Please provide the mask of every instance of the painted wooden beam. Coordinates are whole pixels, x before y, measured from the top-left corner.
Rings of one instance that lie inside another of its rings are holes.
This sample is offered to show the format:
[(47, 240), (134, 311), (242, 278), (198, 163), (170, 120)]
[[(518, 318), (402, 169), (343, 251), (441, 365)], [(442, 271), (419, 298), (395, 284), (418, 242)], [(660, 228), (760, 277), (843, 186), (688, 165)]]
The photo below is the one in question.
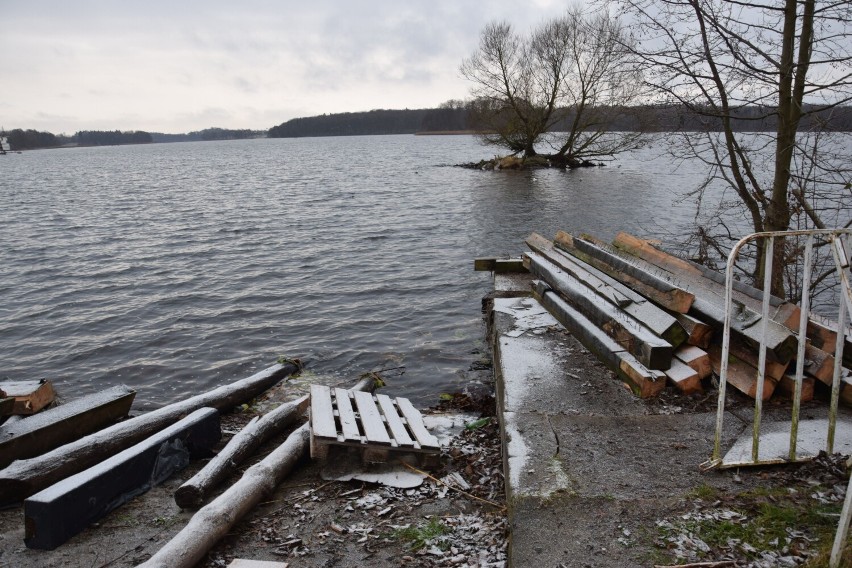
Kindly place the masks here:
[(0, 472), (0, 506), (20, 502), (25, 498), (51, 485), (64, 478), (79, 472), (171, 425), (189, 413), (206, 406), (229, 410), (246, 400), (250, 400), (302, 367), (293, 362), (274, 365), (251, 376), (200, 394), (142, 415), (123, 421), (39, 456), (15, 461)]
[(202, 408), (162, 431), (100, 463), (53, 485), (24, 501), (25, 528), (25, 543), (28, 548), (52, 550), (124, 503), (166, 480), (169, 476), (185, 467), (192, 457), (208, 454), (221, 437), (219, 414), (215, 408)]
[(11, 424), (0, 426), (0, 469), (5, 468), (14, 460), (34, 457), (87, 435), (111, 424), (128, 414), (136, 392), (123, 384), (93, 394), (81, 397)]

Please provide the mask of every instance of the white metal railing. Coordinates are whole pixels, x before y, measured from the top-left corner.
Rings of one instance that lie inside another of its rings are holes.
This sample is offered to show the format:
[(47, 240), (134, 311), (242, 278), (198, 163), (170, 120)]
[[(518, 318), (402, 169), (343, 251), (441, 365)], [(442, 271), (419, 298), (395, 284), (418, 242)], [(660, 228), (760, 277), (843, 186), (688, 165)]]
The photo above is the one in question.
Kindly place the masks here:
[[(802, 381), (804, 372), (807, 324), (810, 316), (811, 293), (810, 288), (814, 243), (817, 238), (831, 246), (840, 286), (838, 318), (838, 340), (835, 345), (835, 362), (825, 450), (829, 453), (833, 452), (837, 410), (839, 398), (846, 316), (852, 309), (852, 295), (850, 291), (849, 258), (844, 240), (852, 236), (852, 230), (846, 229), (754, 233), (745, 237), (736, 244), (729, 255), (726, 271), (725, 319), (724, 324), (715, 438), (712, 457), (707, 465), (711, 467), (729, 467), (798, 461), (803, 457), (797, 454), (797, 445)], [(731, 325), (734, 315), (733, 289), (734, 283), (734, 268), (740, 252), (743, 247), (760, 239), (764, 241), (765, 250), (772, 250), (776, 238), (804, 237), (806, 241), (803, 262), (802, 293), (800, 305), (800, 318), (797, 335), (798, 341), (790, 441), (786, 459), (776, 456), (760, 458), (760, 438), (764, 382), (767, 357), (766, 332), (770, 319), (769, 312), (771, 297), (772, 254), (765, 254), (764, 279), (761, 320), (758, 325), (762, 326), (761, 341), (759, 346), (756, 393), (752, 438), (751, 459), (734, 462), (723, 462), (721, 448), (731, 336)]]
[[(812, 270), (815, 241), (830, 246), (839, 283), (837, 330), (834, 353), (834, 364), (828, 422), (825, 435), (825, 451), (830, 454), (834, 450), (847, 315), (852, 312), (852, 289), (850, 279), (850, 262), (848, 242), (852, 233), (851, 229), (815, 230), (756, 233), (745, 237), (736, 244), (729, 255), (726, 270), (725, 320), (724, 324), (715, 437), (712, 456), (704, 467), (730, 467), (801, 461), (815, 456), (802, 454), (797, 451), (799, 420), (805, 360), (807, 325), (810, 317)], [(805, 246), (802, 265), (802, 291), (797, 335), (798, 345), (789, 442), (785, 457), (774, 454), (762, 457), (760, 451), (762, 410), (767, 357), (766, 337), (770, 318), (771, 284), (774, 240), (791, 237), (805, 238)], [(761, 339), (759, 347), (756, 391), (752, 430), (751, 458), (726, 460), (721, 454), (721, 442), (723, 430), (731, 337), (731, 326), (734, 315), (733, 289), (734, 285), (734, 269), (742, 247), (763, 240), (765, 255), (763, 293), (761, 308)], [(845, 541), (852, 512), (852, 479), (850, 479), (830, 562), (832, 568), (839, 565), (842, 546)]]

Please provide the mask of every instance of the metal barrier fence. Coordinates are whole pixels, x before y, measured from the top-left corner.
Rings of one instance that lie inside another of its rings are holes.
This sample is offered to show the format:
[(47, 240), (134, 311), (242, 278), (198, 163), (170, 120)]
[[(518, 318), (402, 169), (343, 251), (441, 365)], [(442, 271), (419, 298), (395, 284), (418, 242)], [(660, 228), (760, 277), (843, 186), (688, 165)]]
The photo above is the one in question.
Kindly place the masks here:
[[(837, 335), (834, 352), (834, 364), (828, 422), (825, 434), (825, 451), (830, 454), (834, 450), (847, 315), (852, 313), (852, 288), (850, 284), (850, 261), (848, 244), (852, 231), (848, 229), (817, 230), (756, 233), (745, 237), (736, 244), (729, 255), (726, 270), (726, 307), (720, 370), (718, 403), (713, 453), (706, 466), (719, 468), (801, 461), (813, 457), (801, 455), (797, 450), (802, 389), (802, 379), (804, 374), (807, 326), (811, 313), (811, 286), (815, 244), (819, 246), (830, 246), (839, 286), (837, 325)], [(792, 237), (804, 238), (805, 242), (802, 264), (800, 315), (797, 335), (798, 345), (789, 442), (785, 457), (776, 454), (760, 457), (762, 407), (767, 357), (766, 337), (771, 299), (771, 279), (773, 272), (773, 253), (765, 254), (762, 312), (758, 325), (762, 326), (758, 357), (757, 384), (752, 430), (751, 459), (728, 460), (722, 457), (721, 450), (731, 337), (731, 322), (736, 315), (733, 298), (734, 270), (741, 250), (747, 245), (762, 240), (766, 251), (773, 251), (776, 239), (788, 239)], [(852, 509), (852, 482), (851, 478), (834, 544), (830, 565), (835, 568), (839, 563), (842, 546), (845, 541)]]

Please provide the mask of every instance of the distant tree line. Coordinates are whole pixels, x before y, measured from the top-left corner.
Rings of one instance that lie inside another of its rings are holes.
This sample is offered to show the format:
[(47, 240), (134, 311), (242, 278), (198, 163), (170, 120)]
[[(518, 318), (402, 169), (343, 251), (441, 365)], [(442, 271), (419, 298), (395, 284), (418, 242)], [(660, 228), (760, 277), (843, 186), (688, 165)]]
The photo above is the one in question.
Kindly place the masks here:
[(0, 131), (0, 137), (6, 137), (12, 151), (42, 148), (52, 148), (62, 144), (57, 136), (49, 132), (38, 131), (31, 129), (15, 129), (8, 131)]
[(199, 131), (195, 131), (181, 134), (151, 133), (154, 142), (160, 143), (175, 142), (204, 141), (227, 140), (232, 140), (258, 138), (266, 137), (266, 131), (261, 131), (246, 129), (227, 129), (215, 127)]
[(424, 118), (432, 109), (392, 110), (379, 109), (366, 112), (327, 114), (318, 116), (292, 119), (268, 130), (268, 136), (272, 138), (318, 136), (374, 135), (397, 134), (407, 134), (414, 133), (421, 129)]
[(153, 141), (150, 133), (142, 131), (116, 131), (79, 131), (73, 136), (78, 146), (96, 146), (111, 145), (144, 144), (150, 143)]
[[(471, 108), (474, 102), (453, 100), (432, 109), (376, 110), (364, 112), (327, 114), (292, 119), (270, 129), (267, 137), (276, 138), (426, 133), (447, 132), (480, 131), (485, 129)], [(610, 131), (630, 131), (641, 130), (653, 132), (686, 131), (705, 131), (717, 124), (700, 111), (693, 111), (681, 106), (635, 106), (621, 108), (619, 112), (610, 113), (606, 127)], [(751, 106), (737, 109), (732, 118), (732, 127), (739, 132), (761, 132), (776, 130), (777, 118), (769, 108)], [(807, 119), (810, 124), (823, 124), (831, 131), (852, 131), (852, 107), (845, 106), (811, 115)], [(568, 112), (550, 127), (550, 131), (567, 132), (574, 118), (573, 112)]]

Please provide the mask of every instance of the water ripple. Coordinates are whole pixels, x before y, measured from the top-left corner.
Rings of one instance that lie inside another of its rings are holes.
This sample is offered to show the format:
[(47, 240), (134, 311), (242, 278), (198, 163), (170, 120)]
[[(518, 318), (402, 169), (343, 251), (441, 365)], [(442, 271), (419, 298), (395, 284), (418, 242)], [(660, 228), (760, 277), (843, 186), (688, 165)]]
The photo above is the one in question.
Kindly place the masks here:
[[(672, 188), (685, 186), (682, 175), (645, 174), (648, 155), (633, 157), (625, 169), (603, 169), (586, 172), (581, 183), (573, 172), (501, 173), (475, 172), (438, 165), (476, 160), (492, 152), (468, 137), (382, 137), (239, 141), (37, 151), (4, 158), (0, 186), (0, 257), (1, 377), (18, 380), (50, 378), (68, 395), (86, 394), (120, 382), (138, 388), (137, 405), (151, 409), (247, 375), (271, 364), (279, 354), (308, 358), (311, 370), (353, 379), (366, 370), (405, 365), (406, 373), (391, 384), (394, 393), (432, 404), (440, 392), (455, 389), (484, 345), (479, 299), (490, 287), (490, 276), (471, 270), (474, 256), (521, 252), (523, 237), (534, 230), (550, 235), (558, 229), (592, 232), (606, 238), (621, 229), (643, 232), (641, 213), (670, 207)], [(675, 220), (688, 224), (689, 214)]]

